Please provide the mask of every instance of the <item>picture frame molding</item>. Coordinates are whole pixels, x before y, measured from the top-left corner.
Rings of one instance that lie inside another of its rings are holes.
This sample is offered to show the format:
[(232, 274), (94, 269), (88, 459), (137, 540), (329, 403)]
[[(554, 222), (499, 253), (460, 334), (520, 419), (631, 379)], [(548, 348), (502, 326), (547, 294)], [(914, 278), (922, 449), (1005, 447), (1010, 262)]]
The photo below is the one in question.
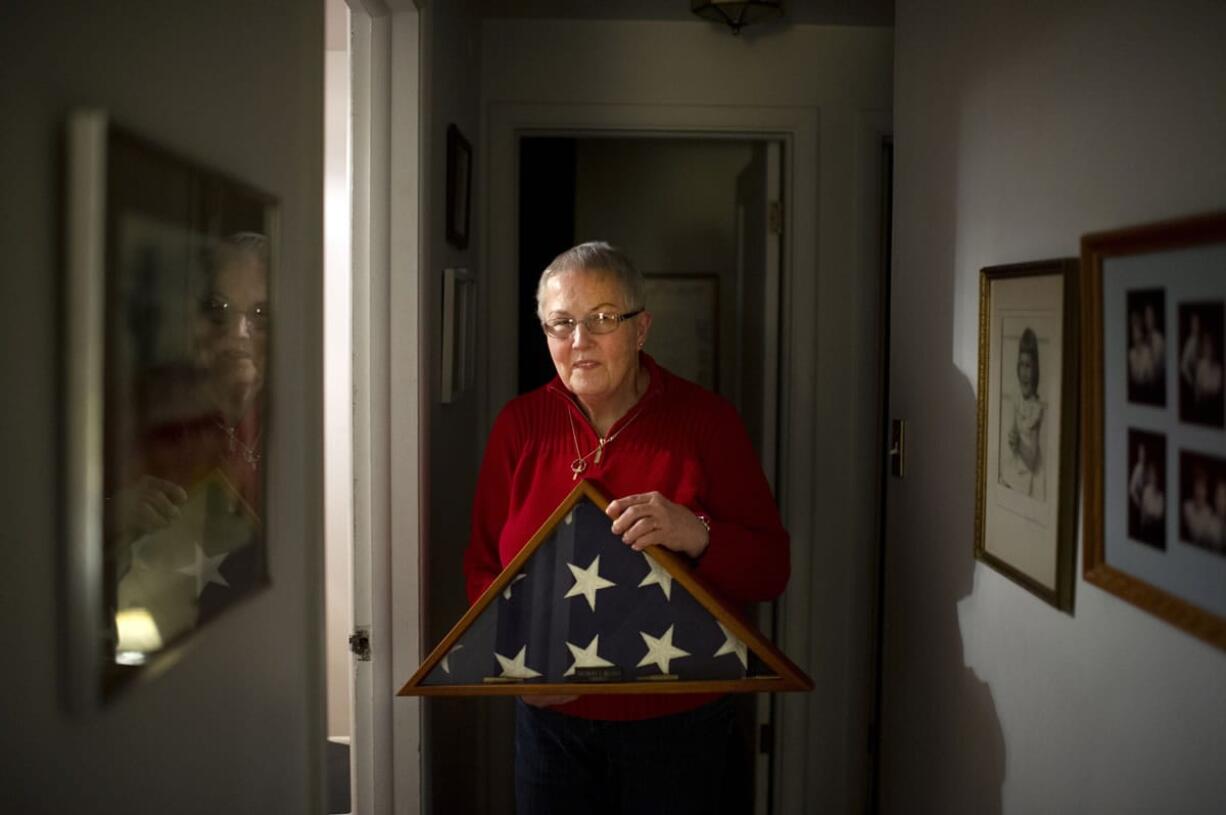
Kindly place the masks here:
[[(974, 557), (1058, 609), (1071, 615), (1074, 611), (1075, 589), (1078, 479), (1078, 396), (1079, 357), (1078, 262), (1076, 258), (1054, 259), (984, 267), (980, 272), (977, 390), (977, 434)], [(992, 284), (997, 281), (1051, 275), (1061, 277), (1062, 340), (1059, 463), (1055, 541), (1056, 549), (1055, 587), (1048, 587), (1015, 565), (989, 551), (987, 544), (986, 514), (987, 488), (987, 434), (989, 423), (992, 298)]]
[(474, 385), (476, 365), (476, 316), (478, 292), (476, 275), (466, 268), (450, 267), (443, 271), (440, 401), (444, 404), (454, 403)]
[(1226, 243), (1226, 211), (1085, 234), (1081, 239), (1081, 302), (1084, 337), (1082, 348), (1082, 410), (1083, 522), (1083, 576), (1086, 581), (1218, 648), (1226, 650), (1226, 621), (1187, 600), (1113, 566), (1105, 560), (1105, 452), (1104, 431), (1105, 391), (1103, 287), (1103, 261), (1109, 258), (1139, 255), (1215, 243)]

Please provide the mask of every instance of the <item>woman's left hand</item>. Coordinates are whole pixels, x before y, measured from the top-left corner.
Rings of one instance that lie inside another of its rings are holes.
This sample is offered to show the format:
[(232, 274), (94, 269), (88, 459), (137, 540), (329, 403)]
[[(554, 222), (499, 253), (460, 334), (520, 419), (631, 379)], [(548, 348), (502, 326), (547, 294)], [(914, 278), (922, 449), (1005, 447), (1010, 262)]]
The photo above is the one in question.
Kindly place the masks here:
[(605, 512), (613, 520), (612, 531), (622, 537), (623, 541), (637, 552), (648, 546), (657, 545), (698, 558), (709, 544), (709, 534), (703, 522), (689, 509), (666, 498), (656, 491), (622, 497), (609, 503)]

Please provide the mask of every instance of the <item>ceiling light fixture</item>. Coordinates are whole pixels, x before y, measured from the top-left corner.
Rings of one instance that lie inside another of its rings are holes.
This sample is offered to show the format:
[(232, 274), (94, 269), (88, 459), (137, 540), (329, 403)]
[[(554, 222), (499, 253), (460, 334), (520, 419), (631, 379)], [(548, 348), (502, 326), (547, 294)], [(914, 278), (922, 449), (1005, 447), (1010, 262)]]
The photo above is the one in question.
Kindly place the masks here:
[(727, 24), (731, 28), (734, 35), (739, 34), (742, 27), (751, 24), (783, 15), (782, 0), (691, 0), (691, 12), (706, 19)]

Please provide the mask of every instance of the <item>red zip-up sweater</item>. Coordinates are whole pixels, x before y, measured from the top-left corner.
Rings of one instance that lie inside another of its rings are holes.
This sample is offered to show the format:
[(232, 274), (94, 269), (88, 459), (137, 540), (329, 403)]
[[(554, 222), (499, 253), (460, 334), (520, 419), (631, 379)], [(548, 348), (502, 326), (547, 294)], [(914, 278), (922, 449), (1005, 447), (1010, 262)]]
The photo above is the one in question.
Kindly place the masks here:
[[(789, 574), (788, 536), (747, 433), (734, 407), (726, 400), (663, 369), (645, 352), (640, 358), (651, 376), (647, 392), (609, 432), (618, 436), (606, 446), (599, 464), (589, 458), (584, 476), (610, 499), (656, 490), (669, 499), (711, 518), (710, 543), (694, 567), (697, 574), (730, 602), (740, 604), (774, 599), (784, 590)], [(557, 376), (549, 384), (511, 401), (500, 412), (488, 440), (473, 507), (471, 541), (463, 559), (469, 602), (474, 602), (576, 486), (569, 464), (578, 457), (567, 414), (571, 416), (582, 454), (597, 446), (599, 437)], [(587, 695), (554, 710), (588, 718), (614, 720), (641, 719), (685, 711), (717, 698), (714, 694)]]

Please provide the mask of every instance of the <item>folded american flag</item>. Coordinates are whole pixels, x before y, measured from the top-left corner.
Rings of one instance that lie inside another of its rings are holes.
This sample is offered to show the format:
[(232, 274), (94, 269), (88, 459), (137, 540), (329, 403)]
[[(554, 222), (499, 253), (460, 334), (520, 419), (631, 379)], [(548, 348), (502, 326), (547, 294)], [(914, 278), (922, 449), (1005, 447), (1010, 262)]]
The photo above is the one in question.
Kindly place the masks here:
[(483, 611), (472, 621), (419, 683), (424, 686), (500, 684), (606, 683), (735, 680), (758, 675), (775, 676), (760, 659), (656, 560), (625, 545), (611, 530), (611, 520), (587, 497), (579, 499)]

